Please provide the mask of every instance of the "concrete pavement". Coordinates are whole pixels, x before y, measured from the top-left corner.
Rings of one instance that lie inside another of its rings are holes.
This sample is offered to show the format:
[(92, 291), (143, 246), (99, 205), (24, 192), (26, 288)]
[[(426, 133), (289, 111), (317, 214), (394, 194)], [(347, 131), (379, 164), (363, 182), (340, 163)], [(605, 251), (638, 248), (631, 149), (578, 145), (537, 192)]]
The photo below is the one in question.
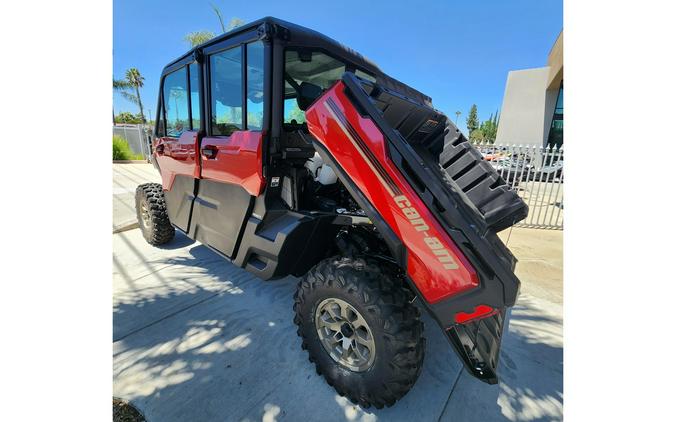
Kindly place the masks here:
[[(562, 420), (562, 353), (562, 232), (528, 229), (513, 229), (508, 244), (520, 261), (516, 270), (522, 282), (521, 295), (511, 314), (509, 329), (504, 339), (499, 369), (500, 385), (490, 387), (467, 374), (438, 327), (428, 316), (424, 315), (427, 350), (422, 374), (411, 391), (391, 409), (362, 409), (336, 394), (315, 371), (301, 347), (293, 322), (292, 297), (298, 280), (292, 277), (267, 283), (232, 265), (202, 245), (178, 234), (172, 242), (160, 248), (151, 247), (143, 239), (138, 228), (113, 235), (113, 395), (129, 400), (143, 412), (148, 421), (273, 420), (341, 421), (364, 420), (474, 421), (479, 420)], [(126, 164), (114, 169), (113, 189), (118, 188), (115, 222), (133, 215), (123, 203), (126, 199), (133, 212), (133, 192), (120, 191), (147, 181), (157, 181), (155, 169), (139, 170), (139, 165)], [(501, 234), (505, 242), (509, 231)]]
[(511, 420), (562, 420), (562, 305), (523, 292), (511, 316), (509, 331), (504, 340), (500, 368), (501, 385), (490, 386), (477, 381), (467, 374), (435, 323), (425, 315), (425, 334), (428, 346), (422, 374), (412, 391), (391, 409), (361, 409), (340, 397), (315, 372), (300, 344), (293, 322), (292, 297), (297, 281), (294, 277), (266, 283), (230, 264), (202, 245), (180, 235), (164, 248), (153, 248), (144, 241), (138, 229), (113, 235), (113, 361), (114, 395), (129, 400), (145, 414), (149, 421), (272, 420), (324, 419), (330, 421), (355, 420)]
[(113, 166), (113, 232), (137, 223), (134, 198), (136, 187), (142, 183), (153, 182), (161, 183), (161, 178), (159, 174), (151, 164), (120, 164), (114, 163)]
[(516, 273), (521, 281), (521, 292), (558, 304), (563, 305), (563, 231), (526, 228), (513, 228), (509, 237), (509, 229), (499, 233), (499, 236), (517, 258)]

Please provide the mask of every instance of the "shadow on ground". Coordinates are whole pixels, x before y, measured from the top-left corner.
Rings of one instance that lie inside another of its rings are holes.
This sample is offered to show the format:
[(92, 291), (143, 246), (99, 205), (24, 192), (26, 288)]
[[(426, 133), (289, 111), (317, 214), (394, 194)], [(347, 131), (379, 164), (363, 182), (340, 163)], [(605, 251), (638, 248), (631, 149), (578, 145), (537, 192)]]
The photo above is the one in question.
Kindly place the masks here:
[(486, 385), (467, 375), (434, 322), (425, 315), (427, 351), (422, 375), (409, 394), (391, 409), (361, 409), (336, 394), (315, 371), (302, 350), (293, 322), (292, 299), (297, 280), (291, 277), (267, 283), (230, 264), (205, 247), (180, 235), (163, 249), (151, 249), (136, 230), (116, 235), (114, 260), (113, 357), (114, 396), (129, 400), (141, 410), (149, 421), (265, 420), (405, 420), (509, 420), (562, 419), (562, 353), (561, 320), (551, 317), (531, 299), (524, 297), (513, 311), (509, 335), (505, 341), (500, 368), (502, 383), (498, 386)]

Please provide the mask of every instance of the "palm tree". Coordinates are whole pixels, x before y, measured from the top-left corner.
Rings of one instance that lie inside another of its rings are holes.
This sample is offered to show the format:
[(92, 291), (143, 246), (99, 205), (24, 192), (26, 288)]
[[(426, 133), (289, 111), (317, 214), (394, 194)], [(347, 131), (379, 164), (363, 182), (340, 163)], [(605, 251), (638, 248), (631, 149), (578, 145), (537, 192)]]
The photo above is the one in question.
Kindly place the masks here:
[[(129, 68), (125, 74), (125, 79), (119, 80), (113, 79), (113, 88), (119, 92), (125, 99), (138, 105), (139, 107), (142, 123), (146, 123), (143, 106), (140, 94), (140, 88), (142, 88), (144, 84), (144, 77), (142, 76), (137, 68)], [(126, 91), (132, 89), (136, 92), (130, 93)]]
[[(202, 30), (189, 33), (183, 38), (191, 47), (195, 47), (208, 41), (216, 36), (216, 34), (207, 30)], [(222, 14), (217, 6), (211, 3), (211, 7), (216, 15), (222, 31), (222, 33), (228, 32), (237, 27), (244, 25), (245, 21), (237, 17), (232, 17), (226, 26), (224, 23)]]
[(191, 47), (195, 47), (215, 37), (217, 35), (210, 31), (196, 31), (187, 34), (184, 38), (185, 41), (189, 43)]
[(224, 32), (230, 31), (237, 27), (245, 25), (245, 21), (237, 17), (233, 17), (229, 22)]
[(218, 19), (223, 33), (226, 32), (226, 28), (223, 21), (221, 13), (218, 7), (211, 3), (211, 6)]
[(245, 24), (245, 21), (237, 17), (231, 18), (226, 27), (224, 23), (222, 15), (218, 7), (211, 2), (211, 7), (216, 15), (220, 24), (221, 29), (223, 33), (230, 31), (235, 28), (236, 28)]
[(180, 122), (179, 110), (178, 103), (183, 101), (186, 95), (185, 91), (176, 89), (172, 89), (170, 92), (169, 97), (174, 99), (174, 104), (176, 108), (176, 120)]

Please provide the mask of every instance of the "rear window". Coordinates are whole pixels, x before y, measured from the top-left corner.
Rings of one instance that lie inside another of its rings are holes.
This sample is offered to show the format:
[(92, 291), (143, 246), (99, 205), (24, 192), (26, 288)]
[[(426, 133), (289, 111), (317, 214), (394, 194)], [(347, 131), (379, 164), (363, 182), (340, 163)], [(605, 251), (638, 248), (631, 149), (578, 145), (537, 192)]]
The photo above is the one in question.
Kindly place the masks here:
[(166, 135), (170, 137), (179, 137), (184, 132), (189, 130), (188, 92), (187, 83), (187, 72), (185, 67), (167, 75), (164, 80), (163, 91), (164, 108), (166, 119)]
[(213, 135), (222, 135), (229, 136), (233, 131), (241, 130), (243, 126), (242, 105), (242, 49), (239, 46), (210, 56), (211, 113), (212, 131)]
[(284, 75), (285, 79), (284, 96), (284, 123), (305, 123), (305, 116), (303, 111), (299, 107), (296, 100), (297, 92), (291, 83), (288, 82), (287, 78), (291, 78), (298, 86), (304, 82), (311, 83), (320, 87), (325, 90), (341, 77), (347, 68), (344, 63), (321, 52), (304, 50), (303, 51), (291, 50), (286, 50), (285, 55), (285, 60)]
[[(316, 51), (305, 51), (287, 50), (285, 56), (285, 73), (292, 78), (299, 84), (306, 82), (319, 86), (323, 89), (327, 89), (336, 81), (340, 78), (347, 68), (344, 63), (326, 54)], [(292, 85), (285, 81), (285, 97), (294, 97), (296, 92)]]
[(200, 119), (200, 111), (199, 66), (195, 63), (189, 65), (190, 92), (190, 96), (192, 119), (192, 130), (199, 130), (201, 122)]
[(260, 40), (246, 45), (247, 53), (247, 101), (246, 105), (247, 113), (247, 129), (252, 130), (262, 130), (264, 110), (264, 45)]
[[(287, 49), (285, 52), (284, 81), (284, 123), (305, 123), (304, 112), (299, 108), (296, 100), (297, 96), (296, 87), (304, 82), (313, 84), (325, 90), (339, 80), (348, 67), (345, 63), (327, 54), (320, 51)], [(355, 75), (371, 81), (375, 81), (374, 77), (359, 69), (355, 69)], [(348, 70), (354, 70), (354, 66), (350, 66)]]

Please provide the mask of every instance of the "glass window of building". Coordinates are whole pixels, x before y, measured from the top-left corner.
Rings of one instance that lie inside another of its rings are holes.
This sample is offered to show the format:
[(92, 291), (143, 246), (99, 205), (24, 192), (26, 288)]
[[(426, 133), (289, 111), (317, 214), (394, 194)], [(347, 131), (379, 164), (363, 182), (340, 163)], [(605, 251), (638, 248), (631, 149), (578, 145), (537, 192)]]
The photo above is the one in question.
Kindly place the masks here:
[(552, 146), (559, 147), (563, 145), (563, 86), (562, 81), (559, 90), (555, 108), (548, 139), (548, 146)]

